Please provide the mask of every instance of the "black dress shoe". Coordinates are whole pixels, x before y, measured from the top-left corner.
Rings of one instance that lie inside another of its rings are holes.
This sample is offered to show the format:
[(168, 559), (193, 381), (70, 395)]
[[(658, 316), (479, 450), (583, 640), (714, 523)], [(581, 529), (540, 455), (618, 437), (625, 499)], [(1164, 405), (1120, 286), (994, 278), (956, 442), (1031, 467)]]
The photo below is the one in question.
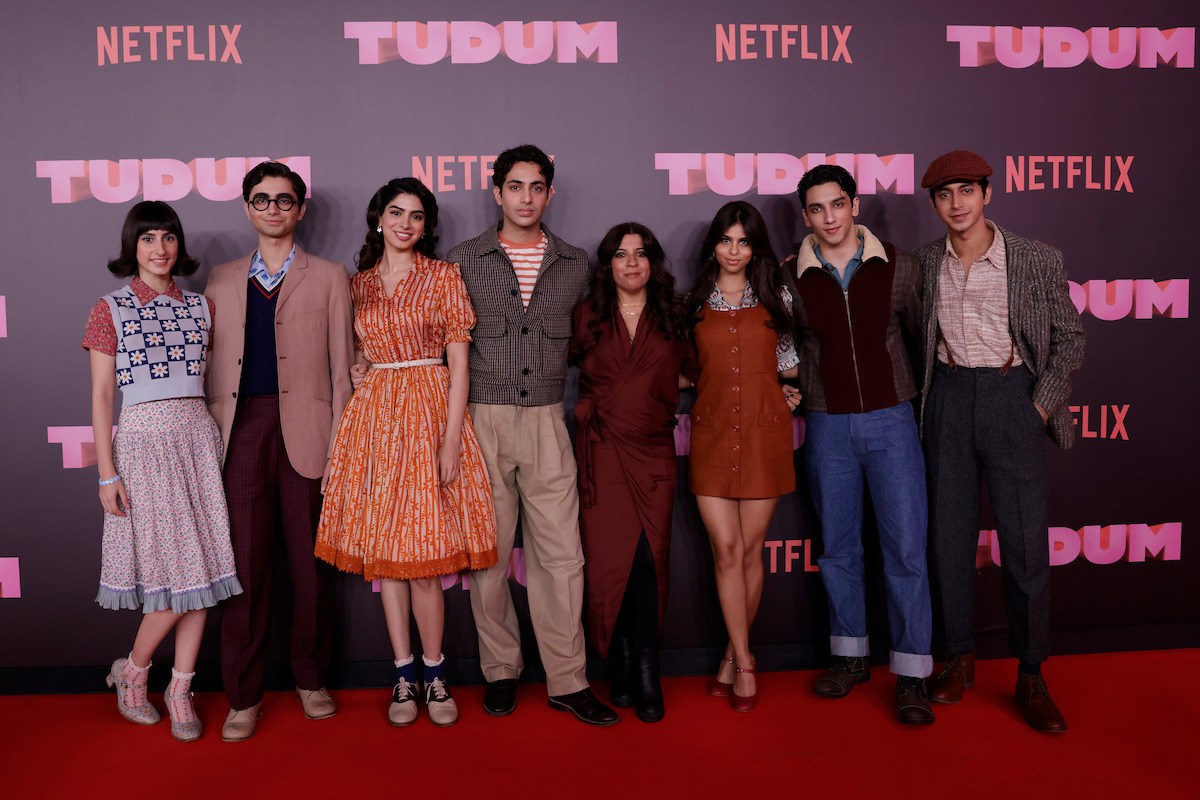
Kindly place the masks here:
[(611, 685), (611, 701), (614, 706), (624, 708), (632, 707), (635, 703), (634, 684), (634, 644), (631, 638), (625, 637), (614, 639), (610, 655), (609, 666)]
[(500, 717), (510, 715), (516, 709), (516, 691), (518, 683), (517, 679), (501, 679), (496, 681), (488, 682), (483, 701), (484, 710), (491, 716)]
[(904, 676), (898, 676), (896, 689), (897, 693), (897, 713), (899, 722), (906, 724), (915, 724), (919, 725), (932, 724), (935, 720), (923, 678)]
[(548, 700), (551, 708), (572, 713), (579, 720), (588, 724), (599, 726), (609, 726), (619, 722), (619, 718), (613, 710), (598, 700), (590, 688), (585, 689), (566, 695), (550, 696)]
[(665, 710), (660, 678), (659, 652), (657, 648), (648, 648), (640, 647), (638, 652), (637, 689), (638, 698), (635, 711), (637, 717), (644, 722), (651, 723), (660, 721), (665, 715)]

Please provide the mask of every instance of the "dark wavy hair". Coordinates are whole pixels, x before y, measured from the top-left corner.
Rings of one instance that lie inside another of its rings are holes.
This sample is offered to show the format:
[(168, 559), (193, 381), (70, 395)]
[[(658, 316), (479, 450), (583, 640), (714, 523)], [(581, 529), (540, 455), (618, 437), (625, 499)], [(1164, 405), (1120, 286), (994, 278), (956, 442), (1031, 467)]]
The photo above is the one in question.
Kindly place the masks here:
[(548, 189), (552, 186), (554, 174), (554, 162), (539, 148), (530, 144), (524, 144), (504, 151), (494, 160), (492, 178), (494, 185), (498, 188), (502, 188), (508, 174), (515, 164), (525, 162), (532, 163), (539, 167)]
[(647, 285), (647, 305), (657, 318), (658, 329), (668, 340), (683, 337), (683, 299), (675, 290), (675, 278), (666, 268), (666, 258), (662, 246), (652, 232), (646, 226), (630, 221), (613, 226), (604, 236), (597, 249), (598, 266), (592, 276), (587, 300), (593, 312), (588, 328), (593, 340), (598, 339), (603, 324), (611, 319), (617, 300), (617, 291), (612, 272), (612, 261), (626, 234), (640, 237), (650, 265), (650, 273)]
[(734, 225), (741, 224), (752, 250), (752, 257), (746, 269), (748, 280), (752, 286), (759, 302), (770, 314), (768, 327), (780, 334), (791, 332), (793, 325), (792, 316), (781, 298), (782, 279), (780, 266), (769, 240), (766, 225), (759, 211), (749, 203), (742, 201), (733, 201), (721, 207), (714, 218), (704, 240), (701, 251), (703, 260), (697, 280), (685, 300), (688, 326), (693, 326), (698, 322), (706, 306), (707, 299), (715, 287), (720, 268), (715, 256), (715, 248), (721, 237)]
[(172, 275), (188, 276), (196, 272), (200, 262), (187, 253), (185, 239), (181, 223), (177, 214), (167, 203), (160, 201), (143, 201), (134, 205), (126, 216), (121, 233), (121, 249), (118, 257), (109, 261), (107, 267), (113, 275), (124, 278), (138, 275), (137, 251), (138, 241), (142, 235), (150, 231), (161, 230), (173, 234), (178, 242), (177, 258), (171, 270)]
[(272, 161), (266, 161), (256, 165), (244, 176), (242, 191), (244, 202), (249, 203), (251, 190), (266, 178), (271, 177), (279, 177), (286, 178), (291, 183), (296, 196), (297, 205), (303, 208), (308, 187), (302, 177), (293, 171), (284, 163)]
[(388, 204), (399, 195), (410, 195), (419, 199), (425, 214), (425, 226), (422, 236), (414, 246), (415, 252), (433, 259), (438, 238), (435, 233), (438, 220), (438, 209), (435, 195), (419, 180), (412, 177), (392, 179), (374, 194), (368, 204), (366, 212), (367, 232), (365, 242), (355, 258), (355, 263), (359, 271), (366, 271), (375, 266), (384, 253), (384, 239), (382, 233), (377, 232), (381, 218)]

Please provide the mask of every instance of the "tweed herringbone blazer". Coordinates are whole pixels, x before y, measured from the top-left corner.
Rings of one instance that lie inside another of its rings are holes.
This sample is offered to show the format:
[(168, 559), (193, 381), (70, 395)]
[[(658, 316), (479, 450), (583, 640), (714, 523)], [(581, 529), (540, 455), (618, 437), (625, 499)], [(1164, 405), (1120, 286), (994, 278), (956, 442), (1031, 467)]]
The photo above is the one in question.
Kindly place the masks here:
[(568, 369), (567, 356), (572, 327), (572, 310), (587, 292), (588, 258), (585, 251), (564, 242), (542, 225), (547, 241), (542, 264), (528, 308), (524, 307), (513, 267), (498, 240), (499, 222), (475, 238), (457, 245), (447, 255), (447, 261), (458, 264), (476, 315), (469, 352), (470, 402), (495, 405), (539, 406), (562, 402)]
[[(1083, 364), (1085, 337), (1078, 310), (1071, 299), (1061, 252), (1041, 242), (1027, 239), (997, 226), (997, 231), (1003, 236), (1006, 250), (1009, 310), (1009, 330), (1021, 359), (1036, 377), (1031, 399), (1048, 412), (1048, 433), (1055, 443), (1065, 449), (1071, 447), (1075, 439), (1074, 426), (1067, 405), (1072, 383), (1071, 374)], [(923, 312), (925, 349), (922, 409), (930, 387), (935, 363), (938, 324), (939, 273), (946, 250), (946, 236), (919, 248), (916, 254), (924, 276)]]

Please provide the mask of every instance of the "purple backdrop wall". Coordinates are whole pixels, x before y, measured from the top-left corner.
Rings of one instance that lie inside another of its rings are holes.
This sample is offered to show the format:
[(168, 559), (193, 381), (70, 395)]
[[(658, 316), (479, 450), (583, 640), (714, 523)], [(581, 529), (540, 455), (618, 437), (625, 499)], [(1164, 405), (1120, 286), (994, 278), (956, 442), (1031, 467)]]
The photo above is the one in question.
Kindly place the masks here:
[[(106, 271), (128, 206), (142, 197), (172, 201), (204, 267), (183, 285), (201, 290), (211, 265), (250, 252), (255, 241), (240, 204), (240, 176), (257, 159), (284, 158), (309, 178), (313, 196), (298, 238), (308, 251), (348, 263), (362, 240), (366, 199), (391, 176), (417, 174), (439, 195), (443, 251), (496, 219), (488, 161), (505, 147), (532, 140), (557, 157), (556, 195), (545, 222), (566, 239), (592, 251), (610, 224), (636, 218), (660, 234), (681, 285), (690, 285), (704, 228), (719, 204), (740, 196), (763, 210), (779, 253), (794, 252), (804, 232), (793, 187), (806, 166), (829, 159), (855, 170), (863, 193), (861, 221), (901, 247), (914, 248), (943, 231), (918, 185), (931, 158), (963, 146), (981, 152), (996, 169), (990, 218), (1062, 249), (1090, 342), (1071, 402), (1082, 438), (1070, 453), (1050, 449), (1055, 645), (1059, 651), (1200, 644), (1200, 571), (1185, 539), (1200, 521), (1195, 472), (1198, 330), (1190, 316), (1189, 220), (1197, 216), (1195, 5), (1188, 2), (1007, 2), (1003, 12), (963, 11), (958, 3), (864, 1), (841, 8), (777, 0), (723, 3), (456, 2), (251, 4), (210, 0), (177, 12), (155, 2), (119, 1), (61, 11), (55, 4), (6, 4), (0, 12), (4, 270), (0, 282), (0, 499), (0, 663), (7, 688), (61, 689), (125, 651), (138, 615), (102, 612), (94, 603), (101, 536), (90, 428), (87, 359), (78, 344), (89, 307), (117, 284)], [(815, 563), (820, 532), (804, 491), (785, 499), (768, 538), (764, 610), (753, 634), (765, 667), (813, 666), (827, 652), (826, 606)], [(706, 669), (723, 641), (705, 535), (691, 498), (679, 492), (665, 662), (668, 672)], [(361, 580), (340, 578), (336, 601), (344, 683), (386, 681), (373, 665), (390, 658), (378, 602)], [(984, 653), (1003, 654), (1004, 620), (984, 516), (981, 522), (978, 619)], [(476, 646), (464, 586), (447, 589), (447, 649), (468, 679)], [(216, 640), (210, 631), (202, 658), (215, 679)], [(887, 637), (881, 612), (873, 634)]]

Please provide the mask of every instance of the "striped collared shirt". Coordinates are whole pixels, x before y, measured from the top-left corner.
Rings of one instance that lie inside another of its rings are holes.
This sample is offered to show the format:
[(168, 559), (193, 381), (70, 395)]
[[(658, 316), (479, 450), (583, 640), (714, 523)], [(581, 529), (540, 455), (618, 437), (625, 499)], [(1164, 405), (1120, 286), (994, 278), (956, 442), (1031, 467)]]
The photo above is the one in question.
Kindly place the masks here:
[(531, 244), (520, 244), (498, 237), (500, 244), (511, 262), (516, 275), (523, 305), (527, 309), (543, 263), (547, 240), (543, 231), (537, 241)]
[(1002, 367), (1012, 359), (1012, 365), (1021, 364), (1022, 360), (1015, 350), (1009, 328), (1006, 251), (1003, 237), (992, 222), (986, 221), (994, 239), (988, 250), (972, 264), (968, 274), (947, 235), (946, 250), (939, 272), (938, 320), (943, 339), (938, 343), (937, 354), (940, 361), (950, 363), (947, 347), (955, 365), (966, 367)]

